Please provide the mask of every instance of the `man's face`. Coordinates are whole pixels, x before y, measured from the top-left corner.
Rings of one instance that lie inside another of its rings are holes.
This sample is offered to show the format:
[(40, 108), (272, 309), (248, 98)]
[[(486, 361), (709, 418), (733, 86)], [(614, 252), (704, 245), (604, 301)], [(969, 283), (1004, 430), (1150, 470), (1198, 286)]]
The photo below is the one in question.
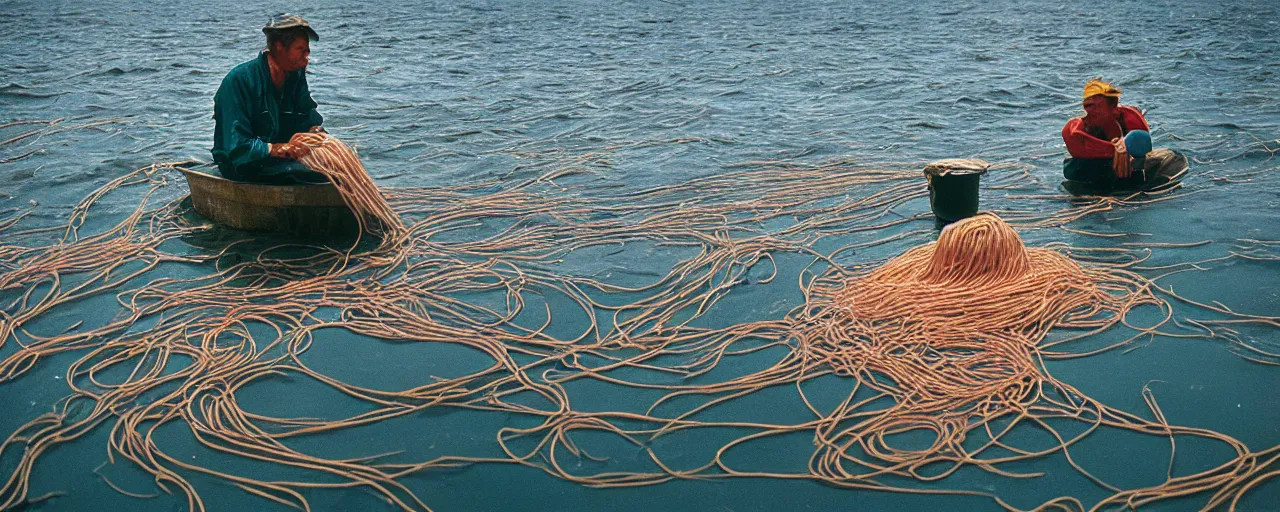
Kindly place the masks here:
[(1082, 104), (1087, 116), (1095, 118), (1108, 118), (1113, 116), (1113, 110), (1105, 97), (1101, 95), (1095, 95), (1084, 100)]
[(308, 38), (304, 36), (296, 38), (288, 45), (274, 45), (272, 53), (277, 65), (285, 72), (292, 72), (304, 68), (308, 65), (310, 51)]

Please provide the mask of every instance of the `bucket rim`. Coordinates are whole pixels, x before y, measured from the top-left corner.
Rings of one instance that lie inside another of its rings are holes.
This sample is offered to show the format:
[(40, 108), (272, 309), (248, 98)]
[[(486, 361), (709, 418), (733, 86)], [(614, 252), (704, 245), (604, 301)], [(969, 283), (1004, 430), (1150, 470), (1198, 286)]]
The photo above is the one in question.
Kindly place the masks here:
[(973, 158), (967, 159), (948, 159), (933, 162), (925, 166), (923, 171), (926, 176), (933, 177), (952, 175), (956, 176), (971, 175), (981, 175), (986, 173), (992, 165), (984, 160)]

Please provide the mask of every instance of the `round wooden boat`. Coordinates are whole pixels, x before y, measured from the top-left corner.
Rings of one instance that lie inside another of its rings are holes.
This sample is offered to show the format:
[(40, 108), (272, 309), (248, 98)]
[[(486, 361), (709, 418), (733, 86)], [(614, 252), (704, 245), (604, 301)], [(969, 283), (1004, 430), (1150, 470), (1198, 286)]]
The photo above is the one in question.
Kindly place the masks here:
[(1148, 154), (1143, 171), (1146, 180), (1138, 184), (1113, 185), (1067, 180), (1062, 181), (1063, 188), (1071, 194), (1081, 196), (1107, 196), (1128, 195), (1138, 193), (1153, 195), (1168, 192), (1180, 188), (1182, 179), (1189, 171), (1189, 163), (1185, 156), (1173, 150), (1158, 148)]
[(241, 230), (284, 232), (300, 236), (315, 237), (346, 235), (357, 232), (358, 226), (355, 216), (346, 205), (337, 189), (331, 184), (273, 185), (235, 182), (207, 172), (179, 166), (188, 183), (193, 207), (200, 215), (216, 223)]

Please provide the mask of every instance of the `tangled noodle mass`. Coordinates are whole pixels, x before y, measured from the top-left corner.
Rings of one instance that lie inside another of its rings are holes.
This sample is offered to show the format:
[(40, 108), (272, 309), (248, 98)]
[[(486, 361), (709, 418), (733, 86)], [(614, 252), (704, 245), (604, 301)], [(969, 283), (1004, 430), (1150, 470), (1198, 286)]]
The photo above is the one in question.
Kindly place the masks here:
[[(564, 169), (526, 182), (379, 191), (350, 147), (329, 135), (313, 135), (304, 163), (332, 179), (377, 244), (357, 243), (346, 249), (230, 243), (208, 251), (174, 248), (217, 232), (171, 192), (174, 164), (151, 165), (108, 183), (76, 206), (60, 239), (43, 239), (48, 230), (22, 229), (22, 215), (0, 221), (0, 385), (20, 379), (59, 353), (74, 354), (65, 376), (70, 395), (8, 436), (0, 447), (0, 510), (49, 498), (29, 495), (32, 468), (47, 450), (96, 430), (109, 429), (108, 465), (129, 464), (148, 473), (162, 492), (183, 494), (194, 511), (206, 508), (191, 475), (210, 475), (266, 500), (309, 510), (308, 493), (319, 488), (367, 488), (398, 508), (423, 511), (431, 507), (403, 481), (407, 475), (476, 464), (519, 464), (592, 487), (631, 486), (700, 478), (797, 478), (862, 489), (981, 495), (1008, 509), (1018, 509), (1006, 495), (949, 484), (951, 475), (968, 467), (996, 478), (1035, 478), (1013, 463), (1060, 458), (1111, 496), (1094, 503), (1072, 495), (1049, 499), (1037, 508), (1074, 510), (1141, 504), (1200, 493), (1207, 508), (1234, 503), (1280, 471), (1280, 446), (1256, 451), (1226, 434), (1168, 423), (1150, 391), (1143, 390), (1153, 419), (1103, 405), (1048, 373), (1045, 360), (1090, 356), (1154, 334), (1228, 339), (1251, 359), (1274, 365), (1275, 355), (1242, 343), (1218, 323), (1176, 328), (1170, 299), (1223, 314), (1228, 321), (1274, 328), (1275, 321), (1177, 297), (1140, 272), (1140, 251), (1025, 246), (1018, 232), (1059, 226), (1097, 212), (1141, 202), (1099, 198), (1056, 211), (999, 209), (953, 224), (936, 237), (887, 261), (857, 261), (858, 250), (931, 238), (933, 228), (916, 228), (928, 215), (901, 216), (893, 209), (926, 196), (915, 173), (857, 169), (841, 161), (815, 166), (760, 161), (724, 174), (615, 197), (593, 197)], [(418, 461), (379, 452), (344, 459), (302, 448), (298, 441), (410, 416), (428, 409), (510, 414), (485, 455), (451, 454)], [(379, 389), (347, 383), (313, 367), (304, 353), (332, 329), (353, 333), (361, 343), (450, 344), (484, 355), (487, 365), (403, 389)], [(1167, 479), (1155, 485), (1126, 490), (1098, 478), (1070, 455), (1075, 443), (1101, 430), (1121, 430), (1171, 440), (1195, 436), (1228, 446), (1234, 455), (1208, 470), (1176, 475), (1171, 452)], [(238, 392), (281, 375), (319, 384), (362, 403), (361, 411), (330, 418), (280, 417), (241, 408)], [(155, 439), (165, 425), (182, 425), (201, 446), (248, 461), (288, 468), (297, 479), (269, 478), (180, 458)], [(799, 292), (803, 301), (773, 317), (749, 322), (738, 297), (771, 285)], [(807, 465), (749, 463), (734, 454), (764, 441), (800, 435)], [(726, 407), (770, 390), (796, 389), (806, 419), (789, 420), (745, 406), (726, 414)], [(107, 194), (135, 194), (139, 206), (112, 225), (82, 236), (94, 205)], [(715, 447), (698, 462), (675, 463), (659, 441), (696, 431), (715, 433)], [(110, 296), (119, 312), (109, 319), (49, 327), (59, 309)], [(631, 247), (659, 268), (641, 284), (615, 279), (610, 257), (626, 258)], [(583, 382), (595, 382), (636, 396), (610, 410), (580, 406)], [(585, 431), (604, 435), (643, 454), (638, 460), (612, 458), (582, 444)], [(1151, 325), (1133, 326), (1128, 313), (1145, 306), (1164, 313)], [(817, 397), (810, 383), (835, 380), (846, 386), (835, 399)], [(1028, 178), (1012, 172), (990, 177), (988, 187), (1015, 189)], [(1020, 445), (1017, 432), (1046, 432), (1055, 440), (1047, 446)], [(1101, 347), (1087, 344), (1104, 333), (1131, 332)], [(1264, 243), (1252, 257), (1275, 260)], [(769, 360), (765, 368), (725, 362)], [(145, 495), (102, 478), (131, 497)], [(194, 278), (167, 269), (201, 269)]]

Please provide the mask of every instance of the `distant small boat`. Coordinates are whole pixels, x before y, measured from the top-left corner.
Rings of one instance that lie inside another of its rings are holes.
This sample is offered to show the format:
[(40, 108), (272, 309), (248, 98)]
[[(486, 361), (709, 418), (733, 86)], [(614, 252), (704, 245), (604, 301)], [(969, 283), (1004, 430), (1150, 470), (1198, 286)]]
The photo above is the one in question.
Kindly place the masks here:
[(275, 185), (235, 182), (203, 171), (179, 166), (188, 183), (193, 207), (202, 216), (216, 223), (241, 230), (282, 232), (309, 237), (346, 235), (358, 232), (358, 224), (354, 215), (346, 205), (337, 189), (331, 184)]

